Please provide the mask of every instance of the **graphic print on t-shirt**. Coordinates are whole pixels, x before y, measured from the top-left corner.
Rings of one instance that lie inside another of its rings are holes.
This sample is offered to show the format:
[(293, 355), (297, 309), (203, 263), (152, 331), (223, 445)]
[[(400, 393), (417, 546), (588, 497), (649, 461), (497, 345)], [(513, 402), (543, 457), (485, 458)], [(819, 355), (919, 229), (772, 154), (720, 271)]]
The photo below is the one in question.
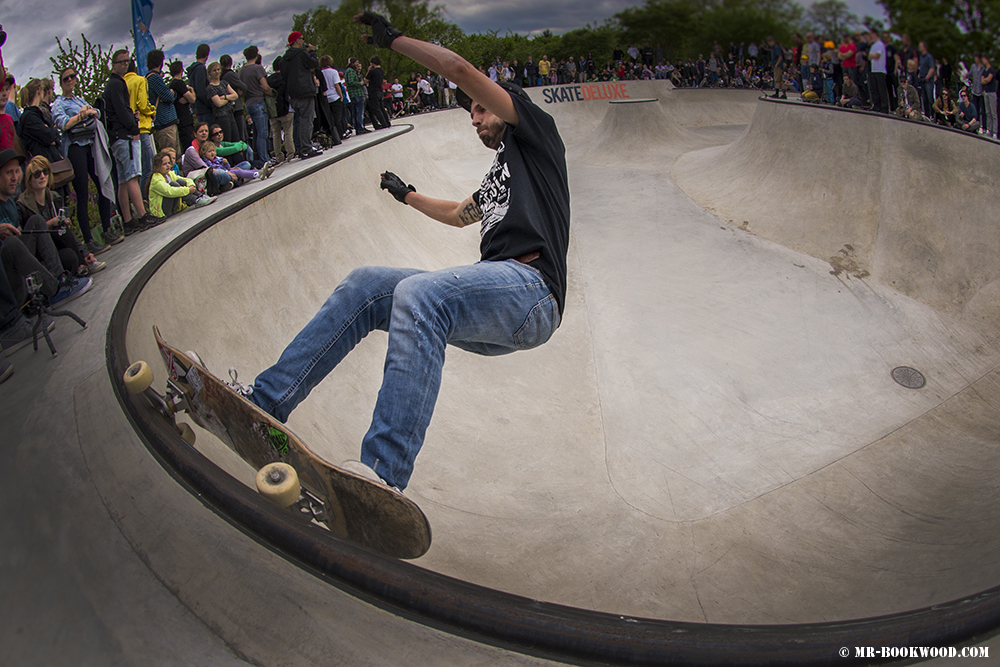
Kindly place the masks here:
[(508, 182), (510, 178), (510, 174), (504, 154), (505, 148), (504, 143), (501, 142), (491, 169), (485, 176), (480, 189), (480, 204), (483, 214), (481, 229), (481, 237), (485, 237), (487, 233), (495, 227), (505, 217), (509, 207), (510, 194)]

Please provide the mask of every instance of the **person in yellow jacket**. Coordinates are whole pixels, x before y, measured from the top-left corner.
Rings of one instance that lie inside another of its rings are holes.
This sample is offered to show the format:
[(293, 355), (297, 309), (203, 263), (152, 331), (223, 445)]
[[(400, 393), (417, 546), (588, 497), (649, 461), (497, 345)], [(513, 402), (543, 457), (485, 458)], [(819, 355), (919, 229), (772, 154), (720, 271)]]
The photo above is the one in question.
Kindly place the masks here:
[(148, 84), (145, 78), (137, 74), (136, 64), (133, 58), (129, 64), (128, 71), (124, 77), (128, 89), (130, 107), (137, 115), (140, 131), (141, 163), (140, 188), (145, 191), (152, 173), (153, 156), (155, 151), (151, 134), (153, 119), (156, 113), (156, 107), (149, 104), (148, 95)]
[(185, 178), (175, 174), (171, 170), (173, 159), (169, 150), (160, 150), (153, 159), (154, 168), (149, 183), (148, 196), (150, 213), (157, 218), (165, 218), (190, 206), (200, 207), (212, 203), (216, 199), (199, 193), (195, 180)]

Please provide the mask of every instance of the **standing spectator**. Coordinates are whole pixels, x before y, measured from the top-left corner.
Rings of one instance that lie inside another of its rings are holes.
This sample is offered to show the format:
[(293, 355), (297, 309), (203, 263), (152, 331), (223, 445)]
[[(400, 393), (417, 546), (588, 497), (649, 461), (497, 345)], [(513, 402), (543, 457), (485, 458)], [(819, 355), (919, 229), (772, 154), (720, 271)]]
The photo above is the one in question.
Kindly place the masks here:
[(190, 145), (194, 137), (194, 118), (190, 107), (196, 101), (196, 94), (194, 90), (183, 78), (184, 70), (181, 61), (173, 61), (168, 68), (171, 76), (169, 86), (175, 97), (174, 107), (178, 120), (178, 143), (181, 148), (185, 148)]
[(257, 46), (250, 45), (243, 52), (246, 62), (239, 72), (240, 79), (246, 89), (246, 98), (244, 102), (246, 110), (253, 122), (254, 136), (254, 152), (258, 161), (267, 161), (268, 157), (267, 141), (269, 128), (268, 117), (266, 107), (265, 96), (273, 97), (275, 94), (268, 83), (266, 70), (260, 65), (260, 56)]
[[(328, 55), (324, 55), (319, 62), (326, 84), (326, 97), (332, 113), (338, 139), (342, 139), (346, 131), (346, 124), (344, 119), (345, 107), (343, 99), (344, 87), (339, 73), (333, 66), (333, 58)], [(400, 95), (402, 87), (399, 85)], [(398, 86), (398, 78), (395, 82)]]
[(364, 95), (360, 62), (352, 56), (349, 60), (345, 73), (345, 87), (349, 100), (348, 104), (349, 116), (356, 136), (370, 132), (364, 128)]
[(547, 59), (547, 55), (543, 54), (542, 58), (538, 63), (538, 75), (537, 84), (540, 86), (549, 84), (549, 77), (551, 65), (550, 61)]
[(981, 114), (985, 107), (983, 96), (983, 78), (985, 70), (982, 60), (982, 54), (976, 53), (974, 56), (974, 63), (970, 69), (969, 74), (971, 89), (970, 93), (971, 97), (971, 101), (975, 104), (977, 111)]
[(755, 67), (758, 63), (758, 56), (759, 52), (758, 47), (755, 42), (751, 42), (748, 48), (749, 57)]
[(220, 63), (214, 62), (207, 66), (209, 80), (206, 89), (206, 93), (213, 106), (213, 123), (221, 127), (225, 141), (230, 142), (240, 141), (235, 124), (234, 111), (235, 105), (238, 95), (230, 85), (221, 81), (222, 67)]
[(147, 55), (147, 71), (146, 79), (150, 105), (154, 106), (155, 112), (153, 123), (153, 136), (157, 149), (161, 150), (172, 147), (179, 154), (180, 148), (178, 130), (178, 118), (175, 106), (176, 96), (167, 84), (163, 77), (162, 70), (164, 55), (161, 50), (156, 49), (150, 51)]
[(533, 60), (531, 55), (529, 55), (525, 64), (524, 71), (528, 86), (531, 87), (536, 85), (538, 78), (538, 66)]
[(888, 96), (888, 91), (886, 83), (887, 69), (887, 61), (886, 48), (877, 29), (873, 28), (869, 32), (873, 41), (869, 50), (870, 71), (869, 88), (873, 110), (880, 113), (889, 113)]
[(242, 141), (248, 145), (246, 127), (247, 123), (244, 111), (244, 99), (246, 92), (246, 87), (238, 75), (232, 68), (232, 58), (229, 54), (225, 54), (220, 57), (219, 62), (222, 67), (221, 81), (229, 85), (237, 94), (233, 107), (233, 115), (235, 123), (236, 135), (230, 141)]
[(150, 104), (147, 80), (138, 75), (134, 59), (129, 61), (128, 70), (124, 76), (129, 94), (130, 106), (138, 115), (140, 134), (140, 156), (141, 162), (140, 189), (144, 192), (152, 172), (152, 159), (155, 152), (152, 139), (152, 124), (155, 110)]
[(273, 73), (266, 78), (269, 86), (275, 93), (275, 111), (273, 117), (269, 111), (269, 133), (272, 139), (275, 160), (279, 162), (291, 159), (295, 154), (295, 147), (293, 139), (294, 112), (291, 110), (287, 95), (287, 88), (282, 70), (282, 59), (279, 55), (273, 62)]
[(103, 93), (106, 113), (109, 139), (118, 175), (118, 198), (125, 236), (147, 229), (152, 223), (145, 208), (139, 183), (141, 171), (140, 159), (139, 124), (129, 102), (129, 92), (124, 78), (129, 66), (128, 52), (121, 48), (112, 55), (112, 71)]
[(952, 69), (947, 57), (942, 56), (939, 60), (939, 68), (938, 75), (939, 89), (945, 89), (943, 88), (951, 89)]
[(288, 48), (282, 59), (282, 71), (285, 81), (289, 103), (294, 112), (295, 118), (293, 133), (297, 155), (303, 159), (321, 154), (312, 147), (311, 141), (315, 110), (317, 87), (312, 70), (317, 69), (319, 64), (314, 45), (306, 44), (301, 33), (294, 30), (288, 37)]
[(59, 149), (60, 141), (59, 131), (53, 124), (49, 113), (42, 109), (51, 102), (51, 90), (46, 87), (41, 79), (31, 79), (21, 90), (22, 115), (17, 130), (23, 146), (29, 157), (40, 155), (46, 157), (50, 163), (63, 159)]
[(210, 52), (210, 45), (202, 43), (196, 47), (196, 61), (190, 64), (187, 69), (188, 81), (195, 93), (195, 116), (197, 121), (208, 123), (212, 121), (212, 107), (210, 99), (206, 95), (206, 88), (208, 84), (208, 77), (206, 65)]
[[(74, 169), (73, 187), (77, 202), (76, 215), (83, 239), (89, 252), (96, 255), (107, 250), (110, 244), (117, 244), (123, 240), (123, 236), (111, 228), (111, 211), (114, 194), (110, 178), (103, 180), (98, 176), (97, 165), (103, 163), (105, 173), (111, 173), (111, 158), (97, 136), (100, 113), (80, 97), (74, 94), (77, 77), (76, 69), (69, 67), (59, 72), (62, 95), (55, 100), (52, 107), (53, 122), (62, 132), (62, 148)], [(98, 198), (98, 207), (105, 244), (101, 244), (93, 238), (89, 216), (88, 176), (96, 187)]]
[(769, 36), (767, 41), (770, 48), (771, 58), (771, 65), (773, 69), (775, 92), (772, 98), (788, 99), (784, 91), (784, 52), (780, 44), (776, 42), (773, 36)]
[(420, 76), (418, 83), (418, 88), (422, 105), (426, 110), (430, 110), (434, 108), (433, 89), (428, 79), (424, 76)]
[(375, 130), (390, 128), (390, 123), (385, 113), (382, 100), (384, 75), (381, 65), (381, 57), (374, 54), (370, 59), (369, 67), (366, 76), (368, 92), (368, 112)]
[(838, 53), (838, 57), (841, 63), (844, 72), (857, 86), (858, 80), (857, 48), (854, 42), (849, 35), (845, 34), (842, 38)]
[(19, 123), (21, 112), (13, 98), (13, 94), (15, 89), (15, 78), (9, 71), (5, 75), (0, 93), (0, 100), (4, 105), (3, 112), (10, 116), (15, 127)]
[(936, 63), (934, 58), (929, 52), (926, 42), (922, 41), (918, 43), (919, 59), (919, 66), (918, 73), (921, 86), (923, 109), (924, 115), (929, 118), (933, 117), (932, 105), (936, 97), (935, 88), (935, 83), (937, 72)]
[(997, 92), (998, 88), (997, 77), (997, 71), (991, 64), (989, 59), (983, 55), (982, 60), (984, 71), (982, 79), (983, 87), (983, 97), (985, 109), (984, 114), (986, 121), (986, 134), (996, 139), (998, 135), (997, 116)]

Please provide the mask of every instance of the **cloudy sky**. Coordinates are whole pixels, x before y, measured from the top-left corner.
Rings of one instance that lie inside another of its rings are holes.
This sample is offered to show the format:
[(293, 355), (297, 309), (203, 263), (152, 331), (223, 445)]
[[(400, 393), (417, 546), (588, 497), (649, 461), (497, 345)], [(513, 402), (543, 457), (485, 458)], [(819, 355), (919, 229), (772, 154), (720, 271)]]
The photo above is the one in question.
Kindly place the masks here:
[[(229, 52), (237, 63), (242, 62), (241, 50), (248, 44), (260, 45), (265, 62), (285, 49), (285, 40), (291, 28), (292, 16), (320, 4), (322, 0), (212, 0), (154, 0), (155, 6), (151, 28), (152, 36), (170, 59), (179, 58), (186, 64), (192, 60), (195, 46), (203, 41), (211, 45), (213, 57)], [(68, 38), (79, 44), (81, 33), (98, 44), (130, 49), (131, 6), (129, 0), (50, 0), (40, 3), (29, 0), (3, 0), (0, 21), (8, 35), (3, 51), (4, 63), (20, 83), (33, 76), (49, 75), (51, 68), (48, 58), (58, 52), (55, 37)], [(550, 29), (556, 33), (606, 19), (626, 7), (641, 5), (643, 0), (550, 0), (543, 4), (534, 0), (442, 0), (446, 17), (468, 32), (491, 30), (525, 33)], [(852, 11), (860, 17), (867, 15), (882, 17), (884, 13), (874, 0), (846, 0)], [(812, 0), (799, 0), (807, 7)]]

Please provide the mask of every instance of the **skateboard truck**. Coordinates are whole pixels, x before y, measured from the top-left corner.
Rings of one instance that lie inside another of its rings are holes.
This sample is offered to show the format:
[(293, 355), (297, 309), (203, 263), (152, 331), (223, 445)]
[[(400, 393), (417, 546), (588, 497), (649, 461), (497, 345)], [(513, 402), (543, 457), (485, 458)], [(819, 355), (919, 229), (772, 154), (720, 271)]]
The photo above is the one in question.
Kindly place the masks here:
[(124, 374), (124, 382), (129, 393), (135, 395), (141, 394), (145, 396), (152, 407), (156, 410), (175, 427), (184, 441), (190, 446), (194, 445), (196, 437), (190, 425), (186, 423), (178, 424), (176, 420), (176, 414), (181, 411), (189, 409), (189, 403), (183, 391), (171, 380), (167, 381), (166, 395), (162, 395), (152, 388), (153, 374), (151, 369), (145, 361), (138, 361), (127, 368)]
[(300, 517), (309, 521), (315, 520), (325, 523), (329, 521), (330, 517), (325, 504), (316, 494), (301, 486), (296, 472), (292, 466), (281, 462), (267, 464), (260, 469), (255, 479), (257, 491), (264, 497), (280, 507), (291, 509), (298, 512)]

